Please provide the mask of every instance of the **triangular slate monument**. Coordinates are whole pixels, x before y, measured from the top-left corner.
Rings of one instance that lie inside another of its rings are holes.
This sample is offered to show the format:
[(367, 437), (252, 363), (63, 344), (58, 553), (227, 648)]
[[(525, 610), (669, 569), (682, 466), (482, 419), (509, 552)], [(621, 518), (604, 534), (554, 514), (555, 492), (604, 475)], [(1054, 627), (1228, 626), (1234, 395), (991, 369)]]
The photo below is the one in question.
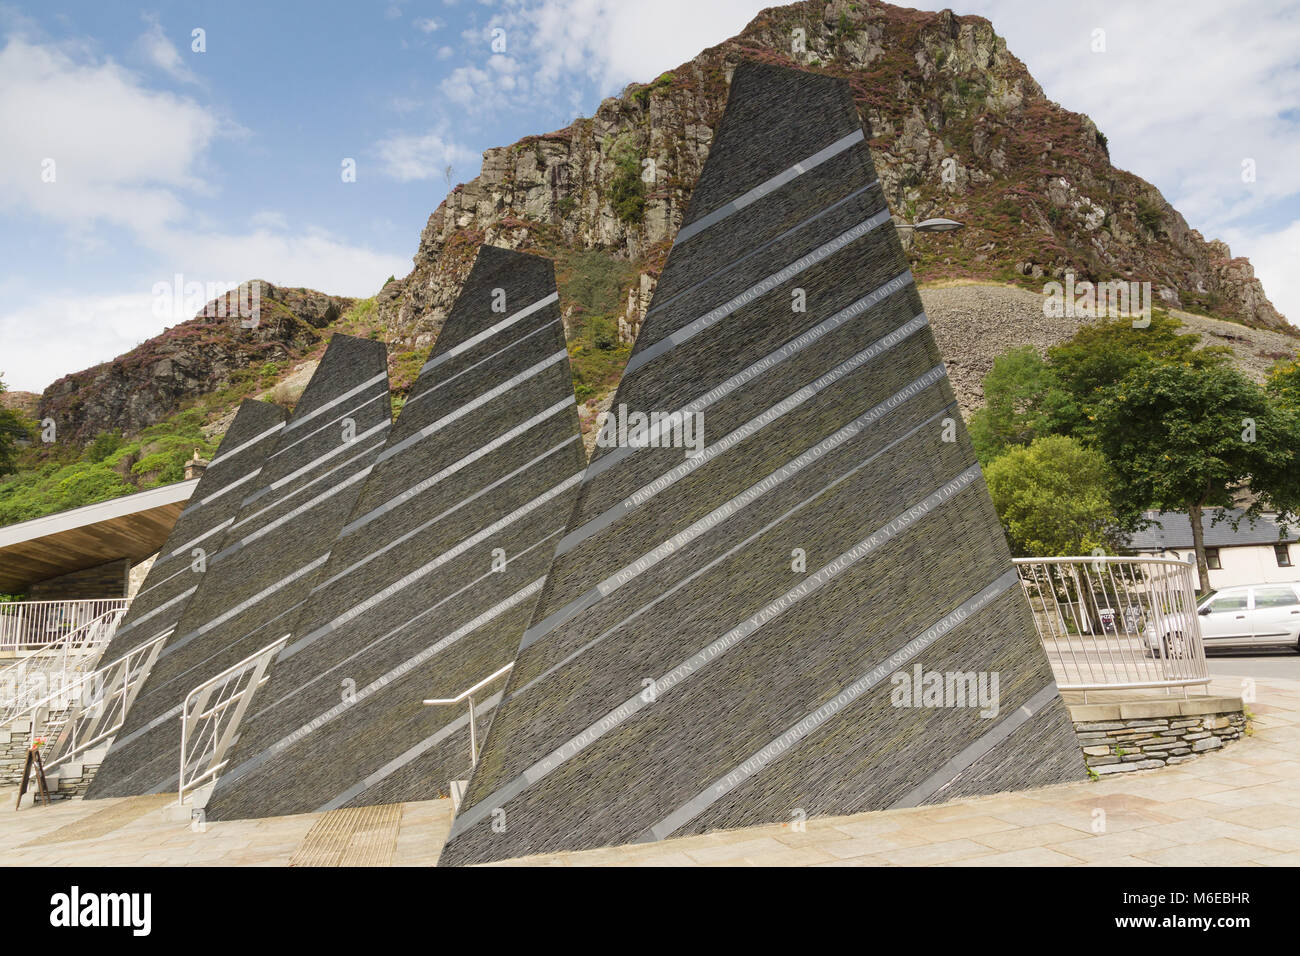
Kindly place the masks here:
[[(1084, 778), (1081, 754), (1035, 630), (881, 190), (847, 82), (798, 71), (746, 63), (735, 70), (728, 106), (655, 294), (582, 490), (439, 864), (464, 864), (885, 808)], [(933, 676), (971, 694), (935, 704)]]
[[(552, 263), (545, 259), (491, 247), (483, 247), (315, 588), (297, 627), (240, 728), (239, 740), (205, 810), (211, 820), (277, 815), (436, 798), (470, 771), (468, 705), (423, 706), (423, 698), (452, 698), (512, 661), (571, 513), (585, 463)], [(505, 681), (501, 681), (475, 697), (480, 741)]]
[(176, 522), (100, 660), (107, 663), (172, 631), (202, 581), (203, 556), (217, 553), (244, 496), (255, 487), (265, 460), (286, 420), (286, 412), (277, 405), (246, 399), (240, 406), (211, 461), (199, 479), (191, 498)]
[(218, 551), (207, 553), (202, 580), (144, 683), (88, 791), (88, 798), (124, 796), (175, 790), (179, 773), (180, 709), (188, 692), (291, 630), (386, 439), (392, 421), (384, 343), (335, 334), (286, 426), (279, 430), (256, 481), (240, 489), (243, 499)]

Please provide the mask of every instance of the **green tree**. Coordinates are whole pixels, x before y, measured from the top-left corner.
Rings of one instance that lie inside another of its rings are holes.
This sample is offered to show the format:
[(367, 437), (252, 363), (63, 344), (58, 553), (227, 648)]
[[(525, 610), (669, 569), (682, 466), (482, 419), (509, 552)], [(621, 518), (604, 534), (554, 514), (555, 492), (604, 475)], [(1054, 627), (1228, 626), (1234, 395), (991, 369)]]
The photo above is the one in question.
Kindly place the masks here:
[(1202, 518), (1207, 509), (1233, 506), (1235, 493), (1248, 483), (1254, 497), (1248, 517), (1270, 507), (1288, 515), (1300, 499), (1300, 471), (1294, 464), (1295, 449), (1300, 445), (1300, 416), (1270, 399), (1266, 391), (1226, 365), (1199, 367), (1189, 362), (1136, 367), (1096, 403), (1092, 432), (1118, 478), (1117, 496), (1133, 508), (1152, 507), (1162, 511), (1184, 510), (1189, 515), (1202, 590), (1210, 589), (1203, 539)]
[(1084, 325), (1070, 340), (1048, 349), (1048, 363), (1057, 384), (1071, 397), (1058, 411), (1058, 428), (1065, 433), (1075, 433), (1087, 428), (1095, 406), (1104, 396), (1106, 391), (1138, 368), (1172, 364), (1187, 365), (1194, 369), (1212, 368), (1226, 364), (1232, 351), (1224, 346), (1200, 347), (1201, 339), (1197, 333), (1183, 333), (1181, 322), (1163, 312), (1154, 312), (1148, 326), (1135, 328), (1129, 318)]
[(987, 485), (1013, 551), (1019, 556), (1052, 556), (1089, 554), (1098, 549), (1115, 551), (1119, 523), (1109, 496), (1112, 477), (1104, 455), (1068, 436), (1052, 435), (1034, 439), (1028, 446), (1012, 447), (985, 468)]
[(1061, 389), (1052, 371), (1033, 347), (1025, 346), (1010, 351), (996, 358), (990, 371), (983, 380), (985, 405), (973, 414), (969, 424), (969, 430), (977, 456), (985, 466), (1010, 447), (1027, 445), (1036, 438), (1052, 433), (1066, 412), (1070, 397)]
[[(29, 436), (28, 429), (16, 413), (6, 408), (0, 407), (0, 476), (14, 473), (17, 468), (17, 453), (18, 441)], [(0, 377), (0, 394), (4, 393), (8, 388)]]
[(1266, 387), (1271, 397), (1279, 404), (1290, 409), (1300, 411), (1300, 358), (1276, 363), (1268, 375)]

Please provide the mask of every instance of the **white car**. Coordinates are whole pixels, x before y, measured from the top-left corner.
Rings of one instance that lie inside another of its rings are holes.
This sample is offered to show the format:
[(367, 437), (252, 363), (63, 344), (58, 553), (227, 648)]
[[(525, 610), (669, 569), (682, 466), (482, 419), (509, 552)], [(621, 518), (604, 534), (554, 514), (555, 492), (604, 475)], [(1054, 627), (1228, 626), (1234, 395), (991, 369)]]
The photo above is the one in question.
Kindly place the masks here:
[[(1290, 646), (1300, 650), (1300, 583), (1272, 583), (1234, 586), (1210, 592), (1198, 601), (1198, 612), (1205, 649)], [(1161, 634), (1162, 627), (1152, 626), (1147, 629), (1148, 642), (1153, 652), (1163, 649), (1168, 656), (1182, 656), (1182, 634)]]

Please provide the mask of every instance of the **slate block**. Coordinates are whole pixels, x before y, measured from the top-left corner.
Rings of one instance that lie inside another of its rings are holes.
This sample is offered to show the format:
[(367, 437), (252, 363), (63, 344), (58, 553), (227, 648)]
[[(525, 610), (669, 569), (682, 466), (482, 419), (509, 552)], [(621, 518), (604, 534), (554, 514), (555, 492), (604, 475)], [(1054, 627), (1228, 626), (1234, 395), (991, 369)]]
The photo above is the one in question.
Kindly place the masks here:
[[(315, 588), (289, 642), (241, 727), (240, 739), (206, 809), (209, 819), (222, 820), (431, 799), (447, 794), (451, 780), (467, 777), (470, 762), (467, 705), (427, 707), (422, 699), (453, 697), (512, 661), (573, 504), (586, 462), (551, 261), (492, 247), (483, 247)], [(504, 681), (476, 697), (480, 744)]]
[[(840, 80), (769, 66), (743, 63), (734, 71), (730, 99), (617, 394), (612, 414), (701, 414), (706, 440), (703, 453), (620, 441), (598, 447), (439, 865), (452, 865), (634, 842), (821, 815), (851, 813), (1085, 778), (1083, 760), (1037, 635), (879, 185), (849, 86)], [(917, 665), (940, 674), (998, 674), (997, 706), (902, 706), (900, 693)]]
[(387, 438), (391, 417), (384, 343), (335, 334), (287, 424), (278, 433), (255, 483), (243, 487), (239, 508), (217, 552), (208, 556), (202, 579), (138, 695), (87, 793), (89, 799), (175, 790), (179, 774), (180, 708), (189, 691), (290, 631), (328, 557), (332, 545)]

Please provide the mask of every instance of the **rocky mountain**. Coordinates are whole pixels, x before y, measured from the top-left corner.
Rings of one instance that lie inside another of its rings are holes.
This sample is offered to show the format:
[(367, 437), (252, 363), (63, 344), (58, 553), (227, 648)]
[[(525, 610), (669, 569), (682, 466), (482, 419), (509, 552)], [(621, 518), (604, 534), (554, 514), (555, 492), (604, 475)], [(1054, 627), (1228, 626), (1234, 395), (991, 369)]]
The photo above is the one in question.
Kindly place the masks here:
[[(286, 366), (311, 354), (355, 301), (305, 289), (279, 287), (254, 279), (260, 291), (254, 301), (251, 282), (244, 285), (243, 302), (236, 291), (209, 302), (196, 317), (175, 326), (115, 359), (59, 379), (44, 391), (38, 406), (38, 416), (55, 421), (61, 441), (86, 442), (102, 432), (135, 433), (174, 414), (190, 399), (227, 388), (250, 384), (273, 385)], [(251, 313), (256, 300), (256, 323)]]
[(1089, 118), (1052, 103), (985, 18), (918, 11), (879, 3), (809, 0), (763, 11), (741, 33), (655, 80), (603, 101), (593, 117), (486, 152), (480, 176), (457, 187), (428, 219), (409, 276), (386, 285), (379, 299), (380, 315), (394, 336), (423, 345), (436, 335), (480, 241), (552, 254), (557, 247), (597, 250), (636, 267), (619, 330), (625, 340), (633, 337), (710, 146), (713, 129), (724, 107), (730, 70), (745, 57), (847, 78), (853, 89), (892, 210), (911, 221), (941, 214), (967, 223), (963, 232), (918, 240), (910, 248), (913, 269), (921, 282), (953, 278), (995, 279), (1041, 289), (1044, 280), (1072, 270), (1079, 279), (1150, 281), (1160, 304), (1295, 334), (1269, 301), (1247, 260), (1233, 257), (1224, 242), (1206, 242), (1150, 183), (1110, 165), (1106, 139)]
[[(633, 84), (566, 128), (486, 151), (480, 176), (454, 189), (427, 220), (408, 276), (387, 282), (373, 300), (353, 300), (262, 283), (262, 318), (257, 330), (243, 329), (238, 319), (198, 316), (112, 361), (58, 380), (40, 397), (39, 415), (56, 419), (61, 437), (83, 443), (103, 431), (133, 432), (164, 419), (198, 396), (228, 391), (232, 399), (274, 385), (337, 330), (383, 337), (390, 345), (390, 374), (399, 394), (418, 370), (483, 242), (545, 254), (554, 258), (586, 430), (613, 389), (711, 144), (733, 66), (745, 57), (848, 78), (870, 137), (877, 167), (894, 214), (910, 221), (943, 214), (968, 224), (961, 232), (908, 240), (912, 267), (922, 284), (988, 280), (1041, 293), (1044, 281), (1071, 271), (1080, 279), (1151, 281), (1158, 304), (1289, 337), (1298, 333), (1272, 306), (1248, 261), (1192, 229), (1151, 184), (1110, 164), (1105, 137), (1087, 117), (1053, 104), (985, 18), (835, 0), (810, 0), (763, 11), (738, 35), (647, 84)], [(1023, 338), (1012, 327), (979, 322), (946, 353), (951, 367), (976, 370)], [(1267, 346), (1243, 345), (1252, 354), (1285, 354), (1270, 334)], [(1034, 303), (1023, 296), (1015, 305), (1033, 322)]]

